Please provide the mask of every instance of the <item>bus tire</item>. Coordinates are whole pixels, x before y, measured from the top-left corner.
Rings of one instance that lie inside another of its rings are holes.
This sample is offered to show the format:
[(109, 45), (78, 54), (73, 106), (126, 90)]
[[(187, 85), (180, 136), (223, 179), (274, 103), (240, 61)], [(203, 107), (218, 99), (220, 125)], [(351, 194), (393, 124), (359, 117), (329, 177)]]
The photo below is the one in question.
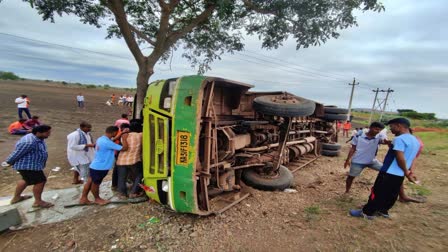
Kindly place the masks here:
[(332, 157), (339, 156), (340, 152), (339, 150), (332, 150), (322, 149), (321, 151), (321, 155), (326, 156)]
[(329, 107), (325, 106), (324, 109), (324, 113), (329, 114), (348, 114), (348, 109), (342, 108), (333, 107)]
[(335, 121), (339, 120), (342, 121), (346, 121), (347, 119), (347, 114), (331, 114), (325, 113), (323, 117), (322, 118), (327, 121)]
[(260, 96), (255, 98), (253, 102), (253, 107), (255, 111), (263, 114), (275, 116), (288, 117), (308, 116), (313, 114), (316, 106), (314, 102), (306, 99), (295, 96), (288, 95), (286, 99), (282, 99), (282, 95), (266, 95), (264, 96)]
[(270, 191), (279, 190), (283, 190), (290, 187), (293, 182), (293, 175), (291, 171), (286, 167), (281, 165), (278, 171), (278, 175), (275, 177), (269, 177), (260, 175), (255, 169), (247, 169), (243, 171), (242, 176), (243, 181), (248, 185), (254, 188), (261, 190)]
[(341, 149), (341, 145), (336, 143), (334, 144), (326, 143), (322, 143), (322, 149), (329, 150), (339, 150)]

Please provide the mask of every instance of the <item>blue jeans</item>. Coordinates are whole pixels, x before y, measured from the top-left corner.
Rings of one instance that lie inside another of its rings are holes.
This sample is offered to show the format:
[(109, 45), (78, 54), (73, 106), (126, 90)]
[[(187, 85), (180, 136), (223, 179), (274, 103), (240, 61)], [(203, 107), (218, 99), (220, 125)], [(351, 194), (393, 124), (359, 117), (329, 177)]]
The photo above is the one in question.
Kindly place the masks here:
[(31, 120), (31, 115), (28, 108), (18, 108), (18, 115), (20, 119), (23, 119), (22, 114), (24, 112), (25, 112), (29, 120), (30, 118)]

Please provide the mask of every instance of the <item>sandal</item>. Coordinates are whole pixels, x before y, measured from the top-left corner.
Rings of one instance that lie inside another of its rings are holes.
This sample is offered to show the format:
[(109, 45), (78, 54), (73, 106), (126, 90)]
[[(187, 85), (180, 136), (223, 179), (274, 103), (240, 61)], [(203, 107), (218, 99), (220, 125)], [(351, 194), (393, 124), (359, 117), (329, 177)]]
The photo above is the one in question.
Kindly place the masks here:
[(33, 204), (32, 207), (35, 208), (49, 208), (54, 206), (55, 205), (49, 202), (45, 202), (39, 205)]
[(32, 196), (28, 195), (22, 195), (18, 200), (14, 201), (11, 200), (10, 204), (13, 205), (11, 204), (15, 204), (22, 201), (32, 198)]

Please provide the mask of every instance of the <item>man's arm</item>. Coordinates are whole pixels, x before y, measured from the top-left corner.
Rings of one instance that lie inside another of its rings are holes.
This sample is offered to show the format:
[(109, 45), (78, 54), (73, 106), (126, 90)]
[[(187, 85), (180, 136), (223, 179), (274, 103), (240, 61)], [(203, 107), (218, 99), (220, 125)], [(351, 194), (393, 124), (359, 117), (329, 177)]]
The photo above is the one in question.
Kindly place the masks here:
[(350, 166), (351, 162), (351, 159), (353, 155), (356, 151), (356, 145), (351, 144), (353, 145), (352, 146), (349, 152), (346, 160), (344, 164), (344, 168), (348, 168), (346, 167)]
[(404, 152), (396, 150), (395, 151), (395, 155), (397, 162), (398, 166), (402, 169), (405, 175), (408, 179), (411, 182), (415, 182), (414, 178), (411, 175), (411, 174), (407, 168), (406, 162), (404, 154)]
[(19, 143), (16, 148), (10, 155), (7, 159), (6, 161), (7, 163), (12, 165), (18, 160), (26, 154), (32, 150), (32, 143), (29, 143), (25, 142), (23, 143)]

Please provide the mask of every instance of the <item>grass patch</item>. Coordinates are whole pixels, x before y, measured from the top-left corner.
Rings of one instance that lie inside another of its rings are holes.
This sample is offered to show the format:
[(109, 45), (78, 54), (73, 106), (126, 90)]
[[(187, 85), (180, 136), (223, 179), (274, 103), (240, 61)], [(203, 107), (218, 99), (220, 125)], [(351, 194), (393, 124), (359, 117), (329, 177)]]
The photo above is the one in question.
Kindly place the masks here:
[(305, 219), (308, 221), (316, 220), (320, 220), (320, 215), (322, 212), (319, 206), (311, 206), (304, 209), (305, 215)]
[(414, 184), (409, 184), (410, 188), (411, 188), (415, 195), (422, 196), (428, 196), (432, 194), (432, 192), (430, 190), (423, 186)]
[(448, 132), (418, 132), (414, 134), (421, 138), (424, 144), (423, 153), (428, 153), (433, 151), (448, 150)]

